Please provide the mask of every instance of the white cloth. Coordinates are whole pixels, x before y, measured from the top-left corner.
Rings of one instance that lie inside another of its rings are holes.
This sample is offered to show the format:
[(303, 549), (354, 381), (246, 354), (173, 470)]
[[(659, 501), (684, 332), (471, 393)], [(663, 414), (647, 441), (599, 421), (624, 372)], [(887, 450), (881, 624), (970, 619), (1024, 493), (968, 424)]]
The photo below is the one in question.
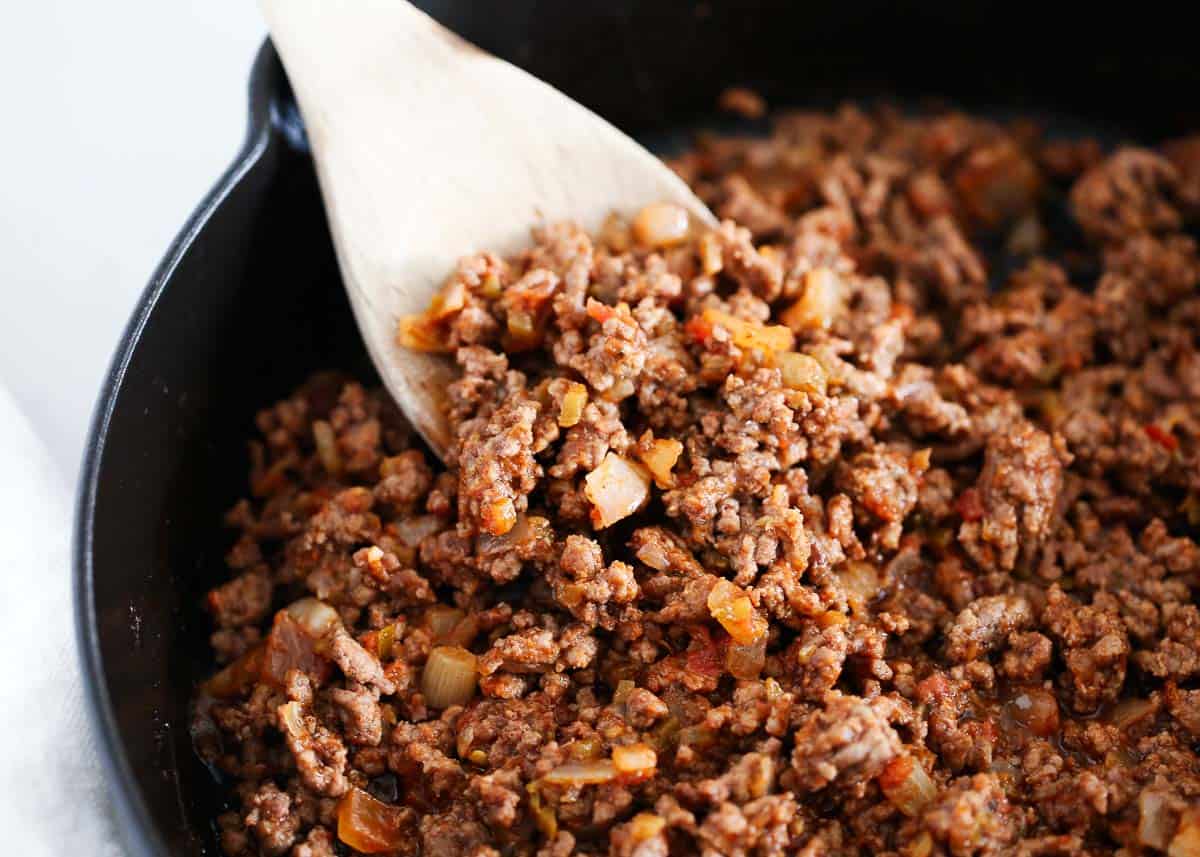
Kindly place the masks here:
[(67, 853), (117, 857), (123, 853), (108, 800), (83, 698), (72, 601), (70, 550), (72, 516), (68, 493), (59, 469), (7, 390), (0, 385), (0, 630), (0, 830), (4, 831), (3, 853), (28, 857), (55, 857)]

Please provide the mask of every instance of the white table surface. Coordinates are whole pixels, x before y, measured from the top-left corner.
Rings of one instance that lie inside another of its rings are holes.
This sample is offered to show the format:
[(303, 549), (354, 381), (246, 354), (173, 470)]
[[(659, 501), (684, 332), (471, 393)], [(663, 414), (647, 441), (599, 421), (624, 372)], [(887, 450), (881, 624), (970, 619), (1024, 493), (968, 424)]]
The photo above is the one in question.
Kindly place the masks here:
[[(37, 0), (9, 4), (0, 35), (0, 273), (0, 473), (8, 489), (0, 495), (0, 618), (9, 635), (0, 652), (0, 757), (10, 775), (0, 777), (0, 825), (13, 833), (7, 853), (38, 857), (67, 853), (120, 857), (114, 825), (83, 709), (70, 608), (68, 506), (93, 405), (119, 335), (141, 290), (173, 236), (239, 147), (244, 132), (247, 75), (264, 30), (254, 0)], [(45, 807), (69, 805), (67, 815)]]
[(176, 231), (237, 150), (244, 130), (248, 71), (265, 29), (253, 0), (40, 0), (12, 5), (0, 30), (0, 154), (4, 165), (0, 204), (0, 289), (6, 301), (0, 315), (0, 385), (8, 387), (43, 438), (66, 484), (73, 483), (92, 406), (117, 340), (134, 303)]

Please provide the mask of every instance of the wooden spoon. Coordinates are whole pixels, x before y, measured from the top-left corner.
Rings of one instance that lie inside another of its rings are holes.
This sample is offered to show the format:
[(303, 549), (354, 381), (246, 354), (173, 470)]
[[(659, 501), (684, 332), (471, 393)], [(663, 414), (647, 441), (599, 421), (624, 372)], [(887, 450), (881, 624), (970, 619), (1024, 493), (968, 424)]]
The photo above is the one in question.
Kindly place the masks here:
[(405, 414), (437, 454), (443, 456), (451, 441), (441, 402), (454, 368), (447, 358), (408, 351), (395, 342), (399, 317), (422, 311), (460, 257), (485, 248), (506, 255), (528, 244), (531, 225), (569, 219), (593, 231), (613, 212), (630, 216), (647, 204), (663, 201), (679, 205), (702, 222), (713, 223), (712, 215), (672, 171), (622, 132), (546, 84), (466, 42), (402, 0), (261, 0), (274, 44), (283, 61), (305, 122), (342, 274), (361, 333), (384, 382)]

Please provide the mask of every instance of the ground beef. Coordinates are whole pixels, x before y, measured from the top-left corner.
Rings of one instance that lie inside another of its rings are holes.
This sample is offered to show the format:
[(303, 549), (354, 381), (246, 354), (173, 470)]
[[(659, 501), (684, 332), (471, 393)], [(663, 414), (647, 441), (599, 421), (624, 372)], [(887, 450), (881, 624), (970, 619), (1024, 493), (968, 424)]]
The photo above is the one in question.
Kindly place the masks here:
[(1075, 184), (1071, 193), (1071, 201), (1080, 226), (1093, 238), (1104, 241), (1118, 241), (1141, 233), (1177, 230), (1183, 223), (1174, 202), (1179, 182), (1178, 172), (1168, 160), (1159, 154), (1143, 149), (1126, 148), (1118, 151), (1109, 158), (1087, 171)]
[(846, 696), (834, 696), (819, 710), (811, 714), (802, 722), (795, 735), (796, 746), (792, 760), (798, 789), (805, 792), (821, 789), (832, 784), (862, 792), (869, 781), (880, 774), (890, 761), (900, 753), (899, 737), (883, 716), (862, 699)]
[(288, 794), (281, 792), (273, 783), (267, 783), (254, 793), (249, 802), (250, 810), (244, 820), (247, 828), (252, 830), (259, 843), (262, 853), (266, 855), (280, 855), (287, 851), (294, 841), (300, 821), (292, 811), (292, 801)]
[(1011, 633), (1007, 640), (1009, 649), (1005, 652), (1000, 668), (1003, 674), (1013, 679), (1030, 681), (1041, 679), (1050, 664), (1053, 648), (1051, 641), (1043, 634), (1036, 632)]
[(1066, 453), (1045, 433), (1025, 421), (1016, 426), (1004, 427), (988, 439), (982, 471), (975, 487), (982, 514), (976, 520), (971, 512), (964, 513), (959, 538), (964, 548), (986, 570), (1013, 569), (1019, 555), (1032, 559), (1051, 528), (1051, 521), (1062, 484), (1062, 458)]
[(855, 502), (860, 512), (859, 516), (884, 522), (884, 526), (879, 529), (881, 546), (893, 551), (898, 545), (904, 519), (917, 503), (921, 475), (928, 463), (927, 459), (903, 449), (881, 447), (853, 457), (839, 468), (837, 483)]
[(270, 576), (261, 569), (247, 572), (212, 590), (208, 597), (208, 605), (217, 624), (223, 628), (234, 628), (261, 621), (271, 607), (272, 583)]
[(382, 713), (378, 703), (378, 695), (359, 687), (357, 688), (335, 688), (330, 690), (329, 695), (330, 701), (337, 707), (347, 741), (353, 744), (372, 746), (378, 746), (383, 736)]
[(1127, 660), (1130, 648), (1125, 626), (1116, 614), (1092, 605), (1081, 605), (1055, 585), (1048, 591), (1044, 619), (1045, 625), (1060, 643), (1067, 671), (1063, 677), (1069, 689), (1073, 706), (1080, 712), (1094, 711), (1100, 702), (1115, 700), (1120, 693), (1126, 676)]
[(958, 857), (978, 857), (1008, 853), (1019, 832), (1019, 818), (1009, 805), (1004, 790), (992, 775), (978, 774), (970, 778), (961, 778), (952, 782), (944, 789), (935, 802), (922, 816), (922, 825), (934, 841), (943, 846), (948, 854)]
[(1030, 626), (1033, 621), (1033, 612), (1027, 600), (1021, 596), (999, 595), (976, 599), (960, 612), (946, 633), (947, 643), (946, 656), (952, 661), (963, 664), (973, 661), (993, 649), (1011, 633)]
[[(198, 753), (224, 776), (229, 804), (215, 821), (229, 857), (390, 854), (408, 857), (774, 855), (940, 857), (1188, 853), (1200, 822), (1200, 544), (1200, 357), (1194, 333), (1200, 323), (1200, 156), (1196, 138), (1108, 153), (1094, 140), (1045, 140), (1032, 122), (844, 107), (832, 113), (778, 113), (767, 137), (703, 136), (672, 164), (724, 223), (658, 242), (643, 222), (612, 217), (594, 237), (569, 223), (537, 226), (530, 247), (507, 258), (481, 251), (456, 266), (432, 311), (404, 324), (455, 357), (459, 375), (446, 391), (453, 442), (443, 466), (420, 445), (385, 393), (325, 372), (257, 416), (247, 496), (229, 511), (228, 573), (211, 580), (206, 601), (218, 671), (197, 690), (193, 732)], [(751, 92), (730, 90), (724, 108), (755, 116), (764, 106)]]

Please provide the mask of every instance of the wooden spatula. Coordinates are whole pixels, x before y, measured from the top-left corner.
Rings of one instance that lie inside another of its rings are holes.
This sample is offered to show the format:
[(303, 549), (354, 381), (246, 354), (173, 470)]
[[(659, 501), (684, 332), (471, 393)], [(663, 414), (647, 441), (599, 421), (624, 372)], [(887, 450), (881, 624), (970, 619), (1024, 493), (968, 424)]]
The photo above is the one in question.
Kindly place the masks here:
[(273, 41), (283, 61), (305, 121), (344, 282), (369, 353), (396, 402), (439, 456), (451, 442), (440, 403), (453, 366), (446, 359), (404, 350), (395, 343), (398, 317), (423, 310), (459, 257), (484, 248), (509, 254), (528, 242), (531, 225), (569, 219), (592, 231), (612, 212), (630, 215), (651, 202), (674, 202), (705, 223), (714, 218), (674, 173), (618, 129), (541, 81), (466, 42), (402, 0), (261, 0)]

